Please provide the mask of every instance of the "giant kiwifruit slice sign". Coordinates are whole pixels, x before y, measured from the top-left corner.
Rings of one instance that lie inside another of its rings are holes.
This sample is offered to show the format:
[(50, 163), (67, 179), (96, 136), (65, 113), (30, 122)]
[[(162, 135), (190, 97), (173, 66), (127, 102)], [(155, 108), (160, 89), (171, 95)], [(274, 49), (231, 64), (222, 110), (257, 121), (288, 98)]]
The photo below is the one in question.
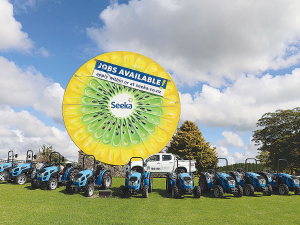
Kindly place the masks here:
[(152, 154), (159, 152), (166, 146), (172, 137), (178, 125), (180, 114), (180, 102), (178, 92), (175, 85), (170, 76), (159, 64), (147, 57), (136, 53), (121, 51), (117, 51), (100, 55), (88, 61), (77, 70), (71, 79), (65, 91), (63, 102), (63, 115), (66, 128), (71, 138), (78, 147), (87, 154), (91, 154), (95, 156), (97, 160), (108, 164), (117, 165), (124, 165), (134, 156), (139, 156), (145, 158)]

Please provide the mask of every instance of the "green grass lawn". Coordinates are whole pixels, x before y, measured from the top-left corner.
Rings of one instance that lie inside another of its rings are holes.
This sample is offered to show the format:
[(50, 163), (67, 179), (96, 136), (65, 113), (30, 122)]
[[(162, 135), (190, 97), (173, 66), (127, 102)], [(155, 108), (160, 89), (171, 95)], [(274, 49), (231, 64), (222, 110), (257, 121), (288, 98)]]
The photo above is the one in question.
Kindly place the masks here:
[(206, 193), (199, 199), (195, 199), (191, 196), (185, 196), (180, 199), (173, 199), (170, 194), (165, 191), (165, 178), (155, 178), (153, 192), (149, 194), (147, 199), (141, 198), (141, 195), (132, 196), (126, 199), (117, 198), (120, 185), (124, 184), (124, 178), (113, 178), (112, 190), (114, 197), (106, 198), (87, 198), (80, 194), (66, 194), (64, 185), (53, 191), (49, 191), (45, 189), (32, 190), (30, 184), (23, 185), (23, 186), (5, 182), (0, 182), (0, 224), (299, 224), (299, 214), (300, 196), (296, 196), (292, 191), (289, 196), (280, 196), (275, 191), (272, 196), (263, 196), (262, 193), (256, 192), (254, 197), (248, 197), (236, 198), (229, 194), (225, 194), (223, 199), (217, 199), (212, 196), (212, 193)]

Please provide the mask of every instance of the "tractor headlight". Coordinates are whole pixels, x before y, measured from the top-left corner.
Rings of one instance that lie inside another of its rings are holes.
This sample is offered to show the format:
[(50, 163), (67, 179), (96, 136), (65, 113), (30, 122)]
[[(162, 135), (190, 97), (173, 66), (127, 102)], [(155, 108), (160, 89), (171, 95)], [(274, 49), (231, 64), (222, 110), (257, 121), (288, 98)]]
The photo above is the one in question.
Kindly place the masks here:
[(129, 185), (131, 186), (135, 186), (137, 183), (137, 181), (129, 181)]
[(260, 179), (259, 182), (261, 185), (266, 185), (266, 180), (264, 179)]
[(79, 183), (80, 182), (80, 178), (74, 178), (74, 182)]
[(235, 180), (228, 180), (229, 187), (230, 186), (235, 186)]
[(299, 179), (294, 179), (294, 183), (295, 185), (299, 185)]
[(192, 180), (188, 181), (184, 181), (184, 185), (187, 186), (191, 186), (192, 184)]
[(43, 173), (38, 173), (37, 176), (39, 178), (41, 178), (43, 175)]

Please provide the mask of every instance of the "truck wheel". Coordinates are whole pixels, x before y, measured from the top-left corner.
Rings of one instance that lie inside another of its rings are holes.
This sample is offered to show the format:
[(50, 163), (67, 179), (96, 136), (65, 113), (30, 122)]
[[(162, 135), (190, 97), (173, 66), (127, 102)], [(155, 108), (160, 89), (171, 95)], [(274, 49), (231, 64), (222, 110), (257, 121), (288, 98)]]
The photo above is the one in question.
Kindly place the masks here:
[(150, 174), (149, 181), (149, 187), (148, 192), (151, 193), (153, 189), (153, 176), (154, 175)]
[(23, 173), (21, 173), (21, 174), (17, 176), (15, 180), (16, 184), (23, 185), (27, 182), (27, 176)]
[(216, 185), (213, 190), (214, 190), (214, 196), (217, 198), (222, 198), (223, 196), (223, 189), (220, 185)]
[(167, 192), (171, 193), (172, 189), (171, 186), (171, 182), (169, 176), (167, 176), (166, 181), (166, 188)]
[(72, 193), (72, 189), (71, 186), (73, 183), (74, 182), (71, 181), (67, 182), (66, 187), (66, 192), (68, 193)]
[(243, 190), (241, 186), (239, 185), (236, 186), (238, 190), (238, 192), (233, 195), (236, 197), (242, 197), (243, 195)]
[(87, 185), (86, 183), (85, 192), (85, 196), (87, 197), (91, 197), (94, 193), (94, 187), (93, 183), (88, 183)]
[(177, 186), (175, 184), (172, 188), (172, 197), (175, 198), (179, 198), (179, 191)]
[(279, 188), (279, 194), (282, 195), (288, 195), (289, 193), (289, 189), (287, 185), (285, 184), (280, 184), (278, 188)]
[(9, 175), (8, 171), (4, 171), (0, 173), (0, 181), (6, 181)]
[(119, 194), (120, 199), (121, 198), (125, 198), (127, 193), (127, 188), (126, 187), (122, 185), (121, 187), (120, 185)]
[(200, 198), (201, 194), (201, 190), (200, 186), (195, 186), (193, 190), (194, 197), (196, 198)]
[(57, 187), (58, 182), (57, 179), (53, 178), (50, 178), (47, 184), (48, 190), (55, 190)]
[(199, 181), (199, 185), (201, 189), (202, 192), (208, 192), (209, 191), (208, 186), (208, 184), (204, 175), (201, 175)]
[(269, 184), (266, 184), (266, 186), (268, 189), (268, 191), (263, 193), (265, 194), (263, 195), (270, 196), (271, 196), (273, 191), (272, 188), (273, 187)]
[(252, 184), (246, 184), (245, 189), (244, 187), (244, 192), (246, 196), (254, 196), (254, 188)]
[(31, 183), (31, 187), (35, 189), (38, 188), (39, 188), (39, 184), (37, 180), (38, 179), (33, 178), (35, 179), (32, 179)]
[(71, 168), (67, 176), (67, 180), (69, 181), (73, 181), (74, 177), (78, 172), (79, 174), (79, 170), (77, 169), (72, 168), (72, 170)]
[(101, 183), (102, 183), (101, 189), (105, 190), (110, 188), (112, 184), (112, 177), (110, 172), (106, 171), (103, 176), (102, 179)]
[(144, 185), (142, 189), (142, 196), (143, 198), (147, 198), (148, 196), (148, 186), (146, 185)]

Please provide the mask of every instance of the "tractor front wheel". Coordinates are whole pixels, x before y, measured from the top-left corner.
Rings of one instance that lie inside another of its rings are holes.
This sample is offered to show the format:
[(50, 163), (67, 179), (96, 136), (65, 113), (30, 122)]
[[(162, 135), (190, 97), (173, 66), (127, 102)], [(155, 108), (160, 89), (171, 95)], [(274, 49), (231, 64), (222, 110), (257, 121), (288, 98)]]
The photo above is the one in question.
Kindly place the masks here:
[(101, 182), (102, 184), (101, 189), (105, 190), (110, 188), (112, 184), (112, 177), (110, 172), (106, 171), (103, 176), (102, 178), (102, 182)]
[(125, 198), (127, 193), (127, 188), (126, 187), (122, 185), (121, 187), (120, 185), (119, 194), (120, 199), (121, 198)]
[(177, 186), (175, 184), (172, 188), (172, 197), (175, 198), (179, 198), (179, 190)]
[(278, 188), (279, 188), (279, 194), (282, 195), (288, 195), (289, 193), (289, 189), (287, 185), (285, 184), (280, 184)]
[(27, 182), (27, 176), (23, 173), (21, 173), (21, 174), (17, 176), (15, 180), (16, 184), (23, 185)]
[(31, 183), (31, 187), (35, 189), (38, 188), (39, 188), (40, 185), (39, 184), (37, 179), (32, 179)]
[(50, 190), (55, 190), (57, 188), (58, 184), (58, 183), (57, 179), (53, 178), (50, 178), (47, 185), (49, 191)]
[(236, 197), (242, 197), (243, 195), (243, 190), (241, 186), (239, 185), (236, 186), (238, 190), (238, 192), (233, 195)]
[(200, 198), (201, 194), (201, 190), (200, 186), (195, 186), (193, 190), (194, 197), (196, 198)]
[(148, 186), (146, 185), (144, 185), (142, 189), (142, 196), (143, 198), (147, 198), (148, 196)]
[(216, 185), (213, 190), (214, 190), (214, 196), (217, 198), (222, 198), (223, 196), (223, 189), (220, 185)]
[(268, 189), (268, 191), (263, 193), (265, 194), (263, 195), (270, 196), (271, 196), (273, 191), (272, 188), (273, 187), (269, 184), (266, 184), (266, 186)]
[(67, 182), (66, 187), (66, 192), (68, 193), (72, 193), (72, 189), (71, 186), (73, 183), (74, 182), (71, 181)]
[(93, 183), (88, 183), (87, 185), (86, 183), (85, 192), (85, 196), (87, 197), (91, 197), (94, 193), (94, 187)]
[(0, 173), (0, 181), (6, 181), (9, 175), (8, 171), (4, 171)]
[(248, 196), (254, 196), (254, 188), (252, 184), (246, 184), (246, 185), (244, 189), (245, 195)]
[(295, 188), (294, 193), (295, 195), (299, 195), (300, 193), (300, 189), (299, 188)]

